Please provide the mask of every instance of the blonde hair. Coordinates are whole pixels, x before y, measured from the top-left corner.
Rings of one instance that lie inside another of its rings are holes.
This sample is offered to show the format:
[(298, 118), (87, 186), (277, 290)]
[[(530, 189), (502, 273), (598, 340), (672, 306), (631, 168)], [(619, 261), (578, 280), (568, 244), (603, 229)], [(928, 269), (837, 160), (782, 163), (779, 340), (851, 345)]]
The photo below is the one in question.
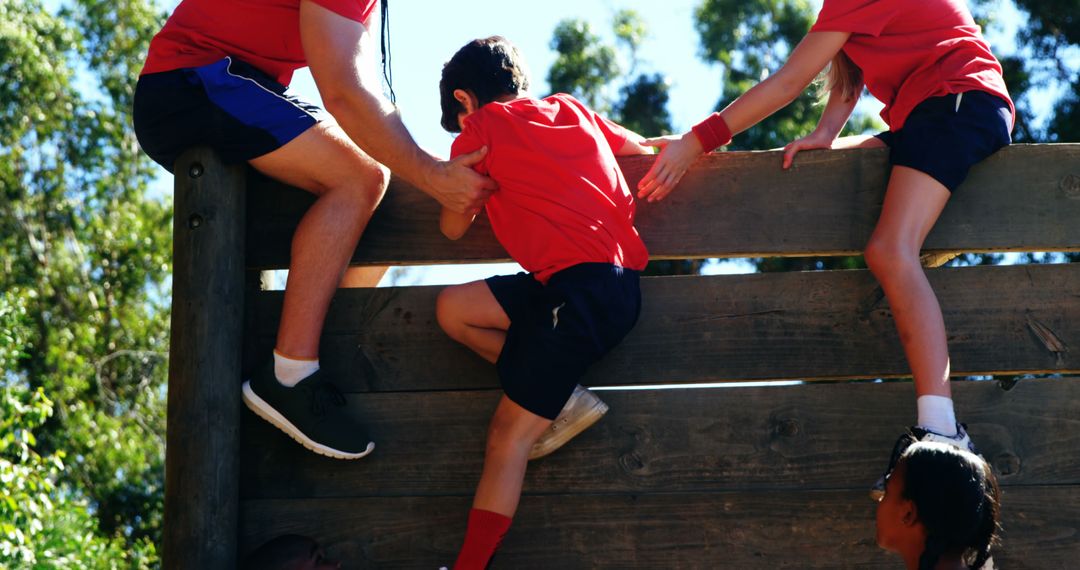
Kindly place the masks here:
[(863, 76), (862, 71), (843, 51), (839, 50), (823, 73), (819, 94), (823, 99), (835, 91), (841, 95), (844, 101), (848, 101), (853, 98), (857, 99), (861, 94), (863, 86)]

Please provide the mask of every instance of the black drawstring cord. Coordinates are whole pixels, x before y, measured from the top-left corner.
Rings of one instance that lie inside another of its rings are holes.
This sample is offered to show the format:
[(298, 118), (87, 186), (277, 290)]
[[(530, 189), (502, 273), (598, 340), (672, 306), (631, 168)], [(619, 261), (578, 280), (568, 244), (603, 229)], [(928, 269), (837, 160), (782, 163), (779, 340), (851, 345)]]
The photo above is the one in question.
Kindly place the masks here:
[(392, 80), (392, 66), (390, 50), (390, 39), (389, 16), (388, 0), (380, 0), (381, 6), (381, 47), (383, 74), (389, 90), (389, 94), (391, 102), (396, 105), (396, 95), (393, 89)]

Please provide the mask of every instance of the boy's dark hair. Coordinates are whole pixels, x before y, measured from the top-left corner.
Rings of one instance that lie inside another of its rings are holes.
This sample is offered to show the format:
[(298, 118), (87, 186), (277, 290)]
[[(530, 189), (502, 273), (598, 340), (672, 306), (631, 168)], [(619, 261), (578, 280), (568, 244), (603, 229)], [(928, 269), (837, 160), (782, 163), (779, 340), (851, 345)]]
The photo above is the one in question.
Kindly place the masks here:
[(528, 89), (529, 83), (523, 59), (515, 46), (501, 36), (493, 36), (488, 38), (473, 40), (457, 51), (451, 59), (444, 65), (439, 86), (442, 112), (441, 125), (448, 132), (461, 132), (457, 116), (466, 109), (454, 98), (453, 92), (458, 88), (470, 92), (477, 98), (478, 106), (482, 106), (504, 95), (516, 95)]
[(919, 562), (919, 570), (933, 570), (942, 554), (958, 551), (971, 570), (981, 569), (990, 557), (990, 548), (997, 540), (999, 513), (999, 487), (989, 465), (981, 458), (948, 445), (916, 443), (905, 452), (900, 461), (906, 465), (903, 496), (914, 502), (920, 520), (927, 530), (926, 543)]

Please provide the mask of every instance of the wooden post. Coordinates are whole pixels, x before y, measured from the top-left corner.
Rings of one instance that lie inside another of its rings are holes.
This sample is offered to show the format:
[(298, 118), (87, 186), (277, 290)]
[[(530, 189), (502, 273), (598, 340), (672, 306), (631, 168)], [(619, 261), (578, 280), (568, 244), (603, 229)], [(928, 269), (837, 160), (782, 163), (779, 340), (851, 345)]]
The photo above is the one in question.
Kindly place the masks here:
[(168, 396), (168, 413), (163, 561), (165, 569), (198, 568), (236, 568), (241, 352), (244, 287), (245, 167), (224, 165), (210, 149), (200, 148), (186, 152), (175, 164), (173, 290)]

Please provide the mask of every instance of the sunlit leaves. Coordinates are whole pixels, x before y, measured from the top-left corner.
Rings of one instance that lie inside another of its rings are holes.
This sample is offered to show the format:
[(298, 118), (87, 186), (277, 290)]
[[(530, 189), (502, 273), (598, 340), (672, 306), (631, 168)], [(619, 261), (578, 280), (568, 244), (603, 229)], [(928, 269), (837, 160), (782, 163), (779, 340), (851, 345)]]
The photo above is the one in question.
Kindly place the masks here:
[[(638, 49), (649, 33), (645, 22), (634, 10), (620, 10), (614, 16), (612, 28), (617, 45), (607, 42), (592, 31), (588, 22), (571, 19), (561, 21), (554, 30), (551, 47), (559, 53), (548, 74), (548, 80), (553, 92), (567, 92), (587, 103), (590, 107), (632, 130), (646, 136), (655, 136), (671, 133), (671, 119), (667, 106), (669, 98), (667, 79), (660, 73), (639, 73)], [(625, 65), (620, 65), (619, 48), (623, 49)]]
[[(52, 412), (46, 419), (22, 413), (19, 443), (26, 448), (16, 466), (32, 497), (16, 502), (40, 515), (32, 526), (17, 525), (22, 537), (0, 550), (58, 557), (73, 547), (89, 554), (91, 543), (118, 550), (102, 557), (101, 567), (137, 566), (132, 557), (151, 560), (161, 523), (163, 464), (165, 354), (167, 347), (172, 205), (163, 197), (148, 194), (155, 166), (139, 152), (131, 127), (131, 95), (147, 43), (163, 17), (149, 1), (62, 2), (63, 13), (48, 13), (38, 0), (0, 0), (0, 272), (0, 292), (11, 298), (0, 314), (0, 352), (6, 401)], [(100, 567), (88, 557), (74, 563), (49, 562), (46, 567)], [(40, 535), (70, 537), (58, 544), (29, 540), (38, 526)], [(4, 313), (19, 314), (18, 338), (4, 322)], [(32, 400), (34, 393), (46, 395), (48, 400)]]

